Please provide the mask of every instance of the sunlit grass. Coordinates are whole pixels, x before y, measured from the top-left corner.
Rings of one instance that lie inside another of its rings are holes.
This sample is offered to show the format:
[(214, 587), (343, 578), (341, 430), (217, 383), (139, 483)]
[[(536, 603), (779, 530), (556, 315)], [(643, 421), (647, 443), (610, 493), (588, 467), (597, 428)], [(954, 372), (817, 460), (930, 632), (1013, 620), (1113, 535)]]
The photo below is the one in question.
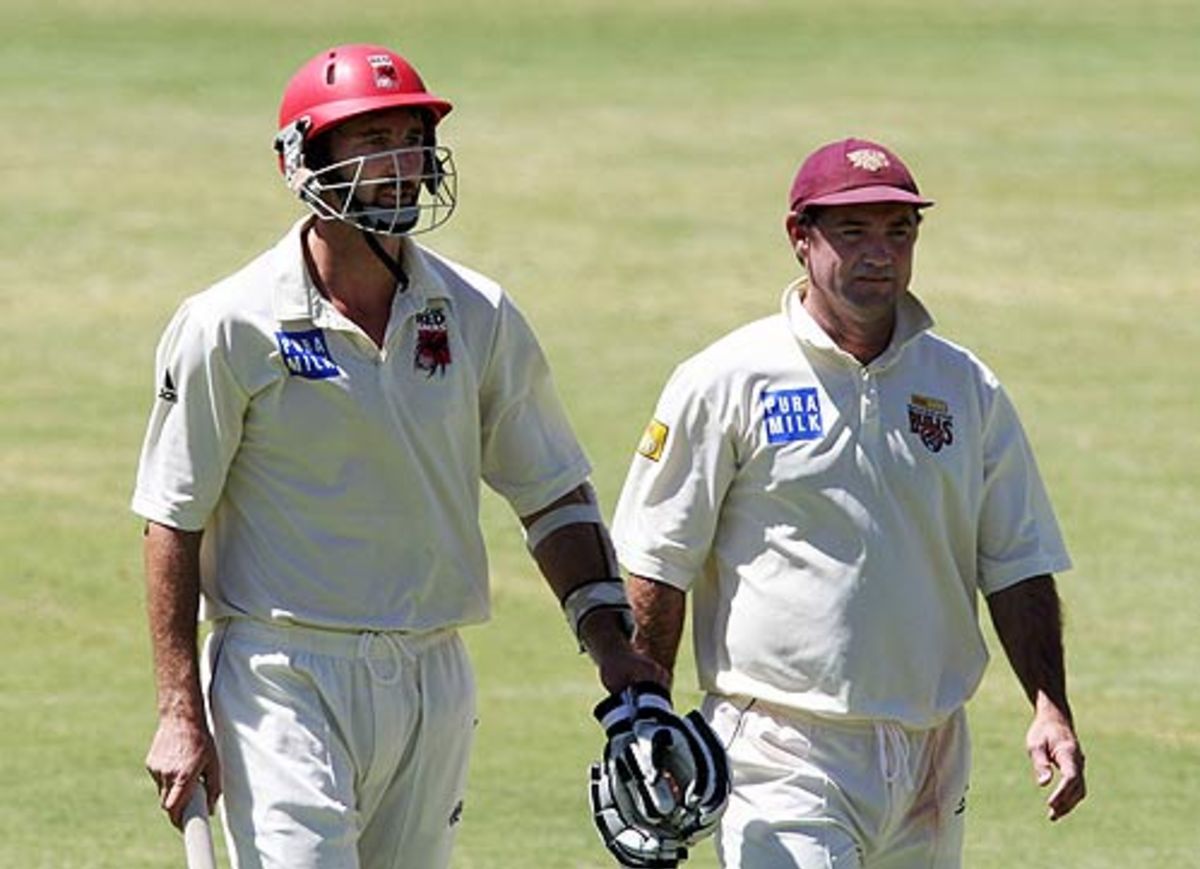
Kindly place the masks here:
[[(180, 865), (179, 840), (160, 815), (141, 763), (155, 720), (141, 596), (139, 523), (126, 508), (151, 393), (151, 355), (160, 330), (179, 300), (252, 258), (300, 213), (279, 180), (270, 146), (279, 91), (293, 67), (333, 41), (381, 40), (409, 53), (434, 89), (457, 104), (442, 130), (461, 170), (460, 213), (428, 243), (503, 282), (536, 325), (610, 511), (635, 441), (672, 366), (736, 324), (771, 313), (795, 268), (781, 230), (785, 190), (798, 160), (814, 146), (849, 133), (880, 137), (905, 155), (936, 205), (922, 228), (915, 285), (948, 336), (975, 349), (1001, 376), (1021, 407), (1077, 564), (1062, 580), (1073, 693), (1093, 792), (1076, 817), (1049, 826), (1021, 749), (1028, 711), (1012, 676), (997, 659), (971, 709), (976, 745), (967, 866), (1200, 866), (1192, 807), (1200, 800), (1200, 702), (1195, 697), (1197, 523), (1200, 519), (1200, 405), (1195, 396), (1200, 355), (1200, 114), (1200, 9), (1188, 2), (976, 2), (735, 0), (702, 10), (686, 0), (357, 3), (349, 10), (283, 2), (8, 1), (0, 12), (0, 117), (7, 131), (0, 171), (6, 206), (0, 245), (0, 625), (0, 866), (134, 869)], [(489, 496), (483, 509), (493, 565), (494, 623), (467, 632), (479, 672), (481, 720), (457, 868), (610, 866), (587, 820), (583, 771), (601, 743), (590, 709), (600, 690), (527, 556), (508, 508)], [(678, 693), (693, 703), (690, 656), (684, 655)], [(716, 866), (706, 847), (688, 865)]]

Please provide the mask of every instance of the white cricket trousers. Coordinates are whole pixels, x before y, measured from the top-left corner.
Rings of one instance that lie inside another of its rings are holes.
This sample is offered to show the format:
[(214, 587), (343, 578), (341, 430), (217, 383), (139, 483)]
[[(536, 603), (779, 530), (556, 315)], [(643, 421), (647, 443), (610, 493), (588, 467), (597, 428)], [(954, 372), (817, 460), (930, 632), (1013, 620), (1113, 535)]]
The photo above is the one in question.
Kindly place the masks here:
[(223, 795), (221, 813), (234, 869), (437, 869), (448, 865), (461, 813), (475, 723), (475, 685), (465, 647), (456, 631), (446, 630), (424, 634), (380, 633), (358, 634), (274, 625), (245, 618), (220, 622), (204, 647), (209, 707), (222, 773)]
[(970, 750), (965, 713), (960, 709), (941, 725), (925, 730), (910, 730), (892, 722), (844, 722), (818, 717), (755, 700), (709, 696), (703, 711), (727, 749), (735, 787), (717, 835), (717, 853), (724, 869), (960, 869), (970, 762)]

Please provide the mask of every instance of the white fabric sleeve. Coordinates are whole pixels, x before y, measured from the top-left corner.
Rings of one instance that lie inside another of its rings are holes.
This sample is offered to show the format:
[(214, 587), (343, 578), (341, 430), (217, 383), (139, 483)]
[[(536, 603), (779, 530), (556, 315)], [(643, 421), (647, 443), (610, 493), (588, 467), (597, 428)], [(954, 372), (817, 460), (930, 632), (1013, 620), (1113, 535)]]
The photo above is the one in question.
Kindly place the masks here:
[(1030, 445), (1013, 405), (1004, 390), (998, 384), (984, 423), (984, 484), (979, 520), (978, 559), (979, 586), (986, 596), (1030, 577), (1069, 569), (1071, 562)]
[(634, 457), (615, 511), (612, 533), (619, 560), (631, 573), (687, 590), (702, 571), (716, 532), (722, 503), (736, 472), (733, 433), (721, 416), (720, 403), (703, 380), (681, 366), (666, 385), (641, 446)]
[(520, 517), (534, 513), (586, 481), (592, 468), (575, 437), (554, 386), (547, 361), (529, 325), (506, 294), (500, 298), (495, 336), (481, 382), (482, 476), (487, 484), (505, 498)]
[(165, 330), (156, 352), (155, 385), (157, 392), (141, 454), (132, 504), (133, 511), (148, 519), (185, 530), (201, 530), (220, 497), (230, 462), (240, 443), (248, 394), (234, 376), (219, 325), (206, 323), (191, 300), (183, 304)]

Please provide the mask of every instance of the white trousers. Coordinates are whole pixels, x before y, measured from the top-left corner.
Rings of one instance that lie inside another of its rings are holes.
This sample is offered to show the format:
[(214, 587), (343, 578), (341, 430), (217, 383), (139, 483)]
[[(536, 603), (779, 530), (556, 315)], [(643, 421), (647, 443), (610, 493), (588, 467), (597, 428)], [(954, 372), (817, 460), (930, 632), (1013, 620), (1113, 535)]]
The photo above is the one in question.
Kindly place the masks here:
[(271, 625), (246, 619), (235, 619), (219, 624), (205, 646), (205, 671), (211, 719), (222, 769), (223, 798), (221, 812), (234, 869), (437, 869), (448, 865), (462, 808), (475, 721), (475, 685), (466, 650), (456, 632), (355, 634)]
[(965, 714), (961, 709), (944, 723), (930, 730), (910, 730), (890, 722), (837, 722), (743, 698), (708, 697), (703, 706), (707, 717), (727, 748), (735, 786), (717, 838), (718, 855), (725, 869), (959, 869), (961, 861), (970, 760), (970, 751)]

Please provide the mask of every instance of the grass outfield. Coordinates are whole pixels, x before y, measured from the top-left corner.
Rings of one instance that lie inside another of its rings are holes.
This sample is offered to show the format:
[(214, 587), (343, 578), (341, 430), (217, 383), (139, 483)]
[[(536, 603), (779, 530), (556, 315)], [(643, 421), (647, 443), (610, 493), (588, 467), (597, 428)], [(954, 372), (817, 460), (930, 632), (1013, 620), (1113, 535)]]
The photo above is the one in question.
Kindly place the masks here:
[[(815, 145), (852, 133), (894, 144), (937, 204), (923, 226), (914, 284), (948, 336), (973, 348), (1001, 375), (1022, 410), (1077, 564), (1063, 579), (1072, 694), (1089, 763), (1090, 798), (1064, 823), (1048, 825), (1021, 748), (1028, 713), (1012, 675), (997, 661), (970, 707), (976, 752), (966, 858), (970, 868), (1200, 866), (1200, 695), (1196, 692), (1200, 491), (1200, 241), (1200, 7), (1190, 0), (880, 0), (729, 0), (703, 12), (686, 0), (488, 0), (327, 5), (233, 0), (6, 0), (0, 10), (0, 116), (5, 132), (0, 177), (6, 197), (0, 267), (0, 866), (138, 869), (181, 865), (178, 837), (161, 817), (141, 763), (155, 723), (141, 584), (139, 526), (126, 507), (152, 386), (152, 346), (178, 300), (240, 265), (281, 234), (298, 210), (278, 179), (269, 147), (281, 85), (299, 62), (334, 41), (381, 40), (406, 53), (456, 109), (442, 128), (460, 169), (460, 212), (429, 243), (504, 282), (536, 324), (610, 510), (634, 444), (672, 365), (738, 323), (770, 312), (794, 268), (781, 230), (785, 190), (798, 160)], [(587, 821), (583, 770), (601, 742), (588, 712), (600, 691), (522, 549), (514, 518), (492, 497), (483, 511), (493, 555), (495, 620), (467, 633), (479, 672), (482, 717), (456, 868), (610, 866)], [(714, 867), (711, 849), (703, 846), (688, 866)]]

